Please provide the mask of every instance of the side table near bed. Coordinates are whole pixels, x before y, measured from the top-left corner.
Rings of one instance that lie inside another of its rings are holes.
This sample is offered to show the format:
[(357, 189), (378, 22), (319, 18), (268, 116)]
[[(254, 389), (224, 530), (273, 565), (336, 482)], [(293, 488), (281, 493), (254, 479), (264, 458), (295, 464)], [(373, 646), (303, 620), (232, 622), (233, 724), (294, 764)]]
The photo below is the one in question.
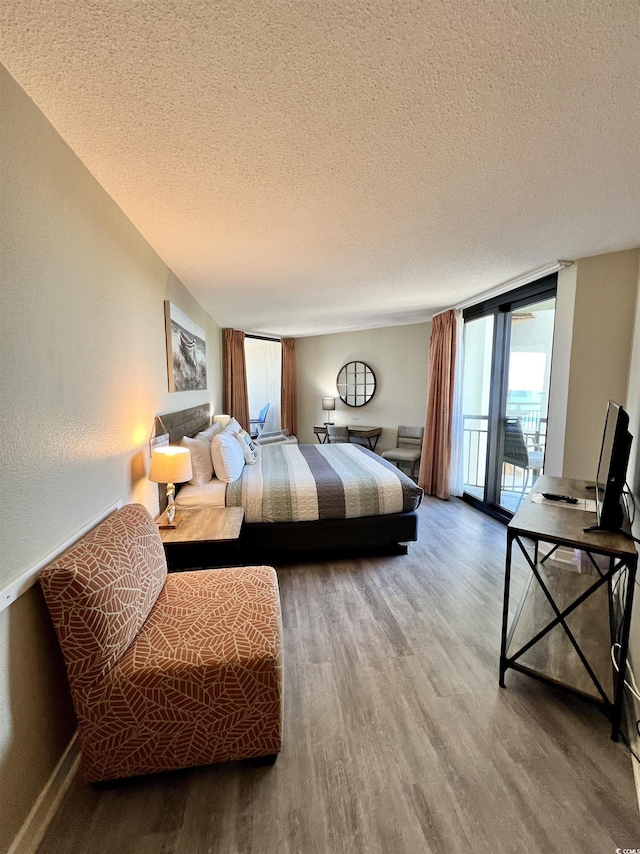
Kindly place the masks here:
[[(178, 571), (184, 569), (233, 565), (238, 563), (239, 543), (244, 517), (244, 507), (223, 507), (202, 509), (183, 509), (177, 511), (176, 518), (179, 523), (176, 528), (159, 530), (165, 550), (169, 571)], [(161, 516), (155, 521), (161, 521)]]

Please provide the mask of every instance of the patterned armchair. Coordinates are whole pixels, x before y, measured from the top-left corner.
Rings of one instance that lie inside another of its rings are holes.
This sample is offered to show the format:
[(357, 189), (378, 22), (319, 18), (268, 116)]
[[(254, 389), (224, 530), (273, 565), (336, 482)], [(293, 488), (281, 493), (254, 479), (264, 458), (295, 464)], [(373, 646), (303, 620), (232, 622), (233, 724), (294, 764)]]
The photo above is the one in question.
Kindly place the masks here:
[(113, 514), (40, 573), (40, 580), (64, 656), (78, 722), (85, 775), (92, 782), (230, 760), (264, 757), (272, 762), (281, 748), (283, 707), (280, 604), (275, 570), (265, 566), (168, 574), (163, 548), (155, 523), (144, 507), (130, 504)]

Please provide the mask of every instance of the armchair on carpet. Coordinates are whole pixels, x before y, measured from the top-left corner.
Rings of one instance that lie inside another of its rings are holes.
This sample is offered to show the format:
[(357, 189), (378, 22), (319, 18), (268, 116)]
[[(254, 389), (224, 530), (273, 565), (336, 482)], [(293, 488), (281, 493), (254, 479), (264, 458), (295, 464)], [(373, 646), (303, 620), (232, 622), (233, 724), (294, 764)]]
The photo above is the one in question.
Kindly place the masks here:
[(64, 657), (78, 723), (86, 779), (93, 782), (226, 761), (261, 757), (265, 762), (274, 761), (282, 743), (283, 694), (281, 620), (277, 580), (273, 567), (260, 566), (168, 574), (163, 547), (154, 519), (142, 505), (128, 505), (106, 519), (40, 573), (40, 581)]

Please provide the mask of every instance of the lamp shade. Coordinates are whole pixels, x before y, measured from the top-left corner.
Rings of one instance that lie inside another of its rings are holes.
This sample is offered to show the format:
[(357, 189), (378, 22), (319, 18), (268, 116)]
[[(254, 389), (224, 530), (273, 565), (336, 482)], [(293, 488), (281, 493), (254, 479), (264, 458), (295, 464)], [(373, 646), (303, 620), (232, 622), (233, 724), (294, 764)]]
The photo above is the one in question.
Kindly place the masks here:
[(149, 476), (150, 481), (161, 483), (182, 483), (192, 478), (191, 456), (187, 448), (172, 446), (165, 446), (153, 450)]
[(227, 414), (221, 414), (219, 415), (214, 415), (213, 421), (221, 424), (222, 428), (224, 429), (231, 419), (231, 416)]
[(329, 397), (322, 397), (322, 409), (325, 411), (330, 411), (335, 410), (335, 398)]

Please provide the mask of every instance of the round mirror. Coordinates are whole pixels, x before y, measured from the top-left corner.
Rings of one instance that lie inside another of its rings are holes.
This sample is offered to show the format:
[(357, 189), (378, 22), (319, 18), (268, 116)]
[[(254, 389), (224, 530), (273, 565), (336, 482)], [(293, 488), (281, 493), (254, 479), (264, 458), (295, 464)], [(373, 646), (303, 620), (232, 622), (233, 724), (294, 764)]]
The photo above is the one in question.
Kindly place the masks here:
[(337, 389), (341, 400), (349, 406), (354, 407), (364, 406), (373, 397), (376, 387), (376, 379), (373, 370), (365, 363), (358, 361), (351, 361), (342, 367), (337, 378)]

